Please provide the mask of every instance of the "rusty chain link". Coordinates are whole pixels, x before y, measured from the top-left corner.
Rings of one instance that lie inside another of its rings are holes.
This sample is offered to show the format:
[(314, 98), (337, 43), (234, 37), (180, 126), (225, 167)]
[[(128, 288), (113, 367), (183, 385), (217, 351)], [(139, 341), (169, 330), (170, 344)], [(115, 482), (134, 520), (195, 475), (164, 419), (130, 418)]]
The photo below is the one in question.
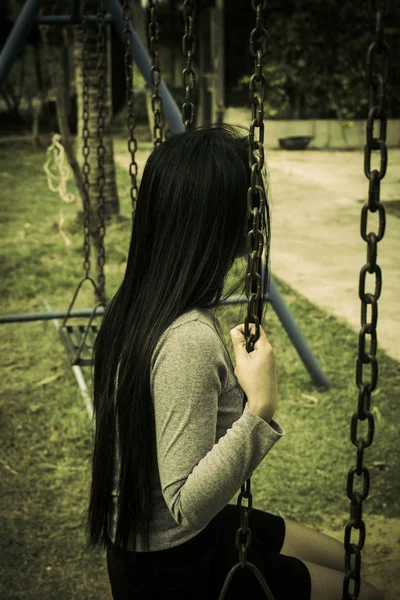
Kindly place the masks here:
[(192, 96), (196, 83), (196, 74), (192, 67), (192, 61), (196, 45), (196, 38), (193, 32), (193, 26), (196, 13), (196, 4), (194, 0), (185, 0), (184, 5), (184, 13), (185, 33), (182, 40), (182, 51), (185, 58), (187, 58), (187, 66), (182, 70), (183, 79), (183, 83), (185, 90), (185, 100), (182, 106), (182, 120), (185, 126), (186, 132), (192, 128), (194, 119), (194, 112), (195, 108), (192, 100)]
[[(268, 33), (263, 24), (266, 0), (252, 0), (252, 7), (256, 12), (256, 26), (250, 33), (250, 53), (255, 59), (255, 71), (250, 80), (249, 87), (249, 94), (252, 107), (252, 119), (249, 132), (249, 149), (248, 156), (251, 173), (251, 183), (247, 195), (247, 212), (248, 218), (253, 217), (252, 228), (247, 234), (248, 270), (246, 281), (246, 296), (248, 300), (248, 310), (244, 321), (247, 352), (252, 352), (260, 334), (260, 322), (262, 318), (263, 296), (261, 273), (261, 263), (264, 244), (263, 230), (259, 228), (264, 219), (266, 201), (261, 172), (264, 165), (264, 150), (263, 146), (264, 136), (264, 102), (266, 95), (266, 79), (263, 73), (263, 58), (267, 52)], [(240, 527), (236, 533), (235, 545), (239, 552), (239, 562), (231, 569), (226, 578), (218, 600), (224, 600), (228, 591), (229, 585), (236, 571), (247, 567), (253, 572), (268, 600), (275, 600), (273, 595), (262, 574), (255, 565), (247, 561), (247, 550), (251, 543), (251, 531), (249, 525), (249, 516), (252, 510), (251, 477), (241, 488), (237, 503), (240, 513)], [(255, 334), (250, 334), (249, 322), (255, 324)], [(255, 128), (259, 128), (259, 140), (255, 139)], [(248, 499), (248, 507), (242, 505), (243, 497)], [(247, 401), (246, 394), (243, 395), (243, 411)], [(258, 156), (254, 153), (258, 150)], [(256, 201), (253, 205), (253, 197)]]
[(87, 20), (85, 11), (86, 9), (86, 0), (83, 0), (82, 7), (83, 42), (82, 49), (83, 92), (83, 129), (82, 133), (83, 139), (83, 145), (82, 150), (84, 161), (82, 168), (84, 179), (84, 196), (83, 200), (84, 216), (84, 262), (83, 264), (86, 278), (89, 278), (90, 268), (91, 268), (90, 257), (91, 248), (90, 245), (90, 180), (89, 178), (91, 169), (89, 162), (90, 149), (89, 144), (90, 135), (89, 124), (89, 82), (87, 40)]
[[(378, 380), (378, 364), (376, 356), (377, 346), (377, 323), (378, 311), (377, 302), (381, 294), (382, 282), (381, 268), (377, 264), (377, 243), (383, 239), (386, 223), (385, 207), (380, 202), (380, 182), (386, 174), (387, 162), (386, 130), (387, 126), (386, 97), (386, 84), (390, 76), (391, 64), (391, 53), (388, 45), (383, 38), (384, 34), (383, 21), (388, 15), (388, 2), (386, 1), (384, 11), (377, 7), (375, 1), (368, 0), (368, 15), (373, 22), (375, 9), (376, 37), (367, 50), (366, 65), (366, 83), (369, 93), (369, 110), (366, 131), (366, 143), (364, 147), (364, 172), (369, 181), (368, 202), (362, 207), (360, 232), (363, 240), (368, 243), (367, 254), (367, 264), (361, 269), (359, 283), (359, 295), (361, 302), (361, 329), (359, 334), (358, 355), (356, 366), (356, 383), (359, 390), (357, 411), (352, 415), (350, 437), (352, 444), (357, 448), (356, 467), (351, 468), (347, 476), (347, 496), (351, 500), (350, 511), (350, 519), (346, 524), (344, 537), (345, 557), (345, 574), (343, 588), (343, 600), (355, 600), (359, 598), (360, 586), (361, 551), (364, 546), (366, 535), (365, 523), (362, 518), (362, 503), (368, 496), (370, 485), (370, 476), (368, 468), (363, 465), (364, 449), (371, 445), (374, 437), (374, 417), (370, 410), (371, 394), (376, 388)], [(368, 211), (379, 214), (379, 226), (378, 235), (373, 232), (367, 233)], [(375, 290), (373, 294), (365, 292), (366, 273), (375, 274)], [(371, 170), (371, 150), (380, 150), (380, 170)], [(360, 421), (368, 421), (367, 441), (362, 436), (358, 437), (358, 426)], [(363, 364), (371, 364), (371, 381), (363, 380)], [(362, 494), (354, 490), (354, 475), (362, 476)], [(383, 68), (381, 72), (375, 69), (374, 60), (377, 54), (383, 58)], [(359, 538), (356, 544), (350, 542), (352, 529), (359, 530)], [(373, 137), (375, 120), (380, 119), (379, 138)], [(365, 338), (367, 334), (371, 335), (369, 354), (365, 353)], [(371, 322), (367, 322), (367, 304), (371, 304)], [(349, 591), (350, 579), (354, 581), (354, 594)], [(354, 566), (351, 565), (351, 555), (355, 555)]]
[(133, 219), (138, 193), (137, 177), (138, 175), (138, 166), (135, 159), (135, 154), (137, 150), (137, 141), (135, 137), (136, 118), (134, 112), (134, 106), (135, 96), (133, 84), (133, 73), (132, 44), (133, 40), (132, 33), (130, 26), (132, 18), (130, 7), (130, 0), (124, 0), (123, 4), (124, 24), (124, 29), (123, 31), (125, 43), (125, 52), (124, 56), (125, 64), (126, 88), (126, 99), (128, 111), (127, 120), (129, 134), (128, 147), (131, 157), (131, 162), (129, 168), (129, 172), (131, 179), (131, 184), (130, 191), (132, 210), (132, 219)]
[(106, 150), (103, 141), (105, 126), (105, 115), (106, 75), (106, 38), (104, 4), (103, 0), (97, 0), (97, 53), (98, 57), (97, 68), (98, 105), (97, 124), (97, 149), (98, 167), (99, 173), (97, 179), (98, 207), (98, 217), (99, 221), (98, 230), (98, 255), (97, 259), (98, 267), (98, 289), (99, 301), (105, 302), (105, 282), (104, 267), (106, 259), (104, 243), (105, 231), (105, 198), (104, 193), (105, 181), (105, 166), (104, 168)]
[[(94, 333), (92, 323), (97, 314), (97, 309), (101, 306), (105, 307), (104, 284), (104, 276), (101, 280), (105, 258), (104, 243), (105, 230), (104, 225), (104, 213), (105, 203), (103, 191), (104, 183), (104, 165), (101, 158), (99, 158), (100, 179), (98, 177), (99, 195), (99, 235), (100, 241), (99, 260), (99, 284), (99, 288), (90, 275), (91, 229), (90, 176), (91, 168), (89, 162), (90, 149), (89, 142), (90, 137), (89, 124), (89, 79), (88, 34), (87, 25), (89, 21), (86, 12), (88, 0), (82, 0), (81, 8), (82, 34), (83, 41), (82, 52), (83, 129), (82, 133), (83, 141), (82, 153), (84, 158), (84, 163), (82, 167), (83, 177), (84, 241), (84, 261), (83, 265), (85, 274), (76, 289), (60, 328), (72, 365), (88, 366), (92, 364), (93, 359), (84, 356), (87, 352), (86, 342), (89, 332)], [(75, 333), (78, 328), (66, 324), (70, 318), (73, 307), (81, 289), (86, 280), (89, 280), (93, 287), (96, 297), (100, 300), (95, 306), (84, 332), (79, 328), (79, 334)], [(105, 80), (105, 68), (104, 64), (105, 56), (104, 33), (103, 31), (103, 45), (100, 54), (99, 61), (103, 61), (102, 79), (100, 65), (99, 86), (100, 92), (98, 123), (99, 144), (104, 149), (102, 138), (104, 126), (104, 118), (102, 113), (104, 108)], [(102, 24), (99, 18), (99, 26), (104, 28), (104, 15)], [(100, 149), (99, 156), (104, 157), (104, 152)], [(98, 44), (101, 48), (101, 42), (98, 38)]]
[(154, 92), (152, 98), (152, 109), (154, 116), (153, 138), (155, 147), (163, 142), (163, 131), (165, 127), (162, 109), (162, 98), (159, 96), (158, 89), (161, 82), (161, 72), (159, 62), (159, 26), (157, 22), (157, 12), (158, 0), (149, 0), (148, 6), (150, 14), (150, 21), (148, 29), (150, 44), (150, 50), (152, 62), (151, 70), (152, 82), (154, 88)]

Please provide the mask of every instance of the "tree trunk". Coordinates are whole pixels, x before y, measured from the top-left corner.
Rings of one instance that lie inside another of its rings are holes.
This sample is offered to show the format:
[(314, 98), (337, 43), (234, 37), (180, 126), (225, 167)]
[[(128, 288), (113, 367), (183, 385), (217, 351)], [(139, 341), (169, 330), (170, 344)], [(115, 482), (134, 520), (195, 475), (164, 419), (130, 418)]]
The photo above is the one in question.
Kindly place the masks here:
[(42, 73), (41, 58), (40, 47), (37, 43), (37, 45), (35, 45), (33, 49), (34, 55), (34, 64), (37, 84), (37, 88), (40, 96), (42, 94), (44, 87)]
[(222, 123), (224, 121), (225, 107), (225, 67), (224, 44), (224, 0), (216, 0), (215, 6), (210, 9), (210, 15), (211, 45), (212, 47), (211, 52), (212, 70), (214, 81), (212, 88), (213, 101), (212, 104), (212, 122)]
[(349, 144), (346, 130), (346, 125), (342, 113), (341, 109), (337, 100), (333, 85), (331, 87), (328, 91), (328, 96), (334, 109), (341, 128), (343, 138), (347, 148)]
[(32, 140), (34, 148), (40, 148), (39, 131), (39, 122), (40, 114), (42, 107), (42, 100), (37, 97), (28, 97), (28, 101), (33, 118), (32, 127)]
[(65, 26), (62, 30), (63, 45), (61, 53), (62, 60), (63, 80), (63, 88), (65, 108), (67, 117), (67, 119), (70, 112), (70, 105), (71, 87), (70, 76), (69, 53), (69, 46), (68, 41), (69, 39), (68, 30)]

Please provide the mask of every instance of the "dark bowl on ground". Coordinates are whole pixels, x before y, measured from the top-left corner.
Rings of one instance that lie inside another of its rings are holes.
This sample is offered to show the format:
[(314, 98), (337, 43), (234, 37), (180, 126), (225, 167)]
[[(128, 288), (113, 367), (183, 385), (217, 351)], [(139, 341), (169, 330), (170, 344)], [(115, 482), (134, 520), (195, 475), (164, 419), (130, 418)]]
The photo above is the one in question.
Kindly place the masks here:
[(308, 145), (313, 138), (313, 136), (290, 136), (292, 137), (279, 138), (279, 144), (282, 149), (289, 150), (304, 150)]

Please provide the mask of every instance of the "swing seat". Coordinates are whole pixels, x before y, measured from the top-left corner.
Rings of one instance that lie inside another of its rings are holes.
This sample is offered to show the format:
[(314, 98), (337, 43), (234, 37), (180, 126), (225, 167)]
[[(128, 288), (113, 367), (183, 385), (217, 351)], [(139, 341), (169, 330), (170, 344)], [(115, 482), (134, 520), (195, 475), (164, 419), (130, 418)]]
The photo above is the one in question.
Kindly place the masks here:
[[(84, 325), (64, 325), (66, 326), (61, 326), (59, 331), (61, 339), (66, 349), (72, 366), (93, 366), (93, 347), (98, 331), (98, 325), (90, 325), (88, 328)], [(86, 338), (82, 346), (82, 344), (86, 331), (87, 333)]]

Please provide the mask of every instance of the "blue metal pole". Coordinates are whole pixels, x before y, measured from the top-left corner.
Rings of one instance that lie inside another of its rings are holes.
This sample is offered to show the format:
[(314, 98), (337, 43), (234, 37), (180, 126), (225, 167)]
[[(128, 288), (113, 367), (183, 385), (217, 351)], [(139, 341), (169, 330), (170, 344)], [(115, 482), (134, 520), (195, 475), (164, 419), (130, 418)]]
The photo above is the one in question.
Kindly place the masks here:
[[(63, 319), (68, 315), (68, 311), (64, 310), (56, 310), (58, 311), (44, 312), (39, 312), (19, 314), (0, 315), (0, 323), (10, 323), (23, 322), (38, 321), (51, 320), (57, 318)], [(90, 317), (93, 313), (93, 308), (88, 308), (86, 309), (81, 309), (71, 310), (69, 314), (71, 318), (78, 317)], [(105, 310), (101, 307), (96, 311), (96, 315), (103, 315)]]
[[(163, 105), (163, 112), (174, 134), (186, 131), (182, 120), (181, 112), (164, 82), (161, 82), (159, 89), (159, 95), (161, 96)], [(151, 60), (146, 49), (141, 42), (134, 28), (130, 24), (130, 29), (132, 33), (132, 56), (150, 89), (152, 89), (151, 72)], [(122, 41), (124, 42), (124, 36), (123, 32), (125, 24), (122, 7), (117, 0), (104, 0), (105, 6), (114, 19), (114, 24), (119, 34)]]
[(10, 70), (18, 55), (24, 46), (34, 23), (39, 9), (40, 0), (27, 0), (23, 7), (19, 16), (4, 46), (0, 55), (0, 90), (4, 84)]
[[(265, 280), (265, 265), (262, 261), (262, 283), (264, 291), (264, 301), (268, 301), (272, 306), (277, 315), (303, 363), (308, 371), (315, 386), (320, 389), (329, 390), (331, 385), (320, 366), (311, 349), (299, 326), (296, 322), (270, 273), (269, 274), (269, 292), (268, 289), (268, 281)], [(237, 304), (242, 304), (246, 302), (246, 296), (232, 295), (224, 302), (224, 305)]]
[(296, 322), (288, 307), (278, 289), (274, 281), (271, 276), (269, 300), (296, 350), (309, 373), (315, 386), (325, 390), (329, 390), (331, 385), (321, 368), (310, 347), (299, 326)]

